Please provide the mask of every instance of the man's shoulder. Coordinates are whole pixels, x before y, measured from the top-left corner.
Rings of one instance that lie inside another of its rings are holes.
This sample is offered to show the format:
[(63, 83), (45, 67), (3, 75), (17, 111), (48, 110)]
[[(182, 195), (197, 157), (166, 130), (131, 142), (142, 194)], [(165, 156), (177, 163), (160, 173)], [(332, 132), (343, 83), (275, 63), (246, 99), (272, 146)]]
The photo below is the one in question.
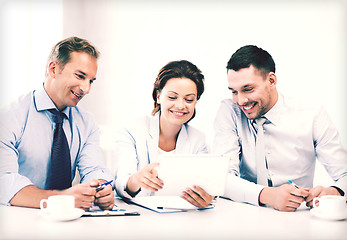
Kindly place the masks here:
[(288, 111), (288, 113), (298, 114), (302, 113), (311, 114), (315, 114), (320, 111), (321, 107), (322, 109), (322, 104), (316, 101), (314, 102), (305, 98), (300, 96), (296, 97), (288, 95), (283, 97), (283, 103), (284, 109)]
[(88, 111), (81, 107), (77, 106), (73, 107), (69, 107), (71, 108), (71, 111), (73, 114), (82, 118), (86, 118), (91, 117), (93, 116), (91, 112)]
[(230, 110), (239, 112), (241, 111), (237, 104), (231, 99), (230, 99), (226, 98), (228, 99), (223, 99), (221, 102), (221, 106), (224, 106), (230, 109)]
[(242, 111), (238, 105), (231, 99), (225, 99), (221, 101), (219, 112), (219, 116), (223, 115), (229, 118), (230, 117), (235, 118), (233, 119), (237, 118), (239, 119), (243, 117), (243, 115)]
[(94, 115), (90, 112), (80, 107), (76, 106), (70, 108), (70, 117), (72, 114), (73, 121), (80, 125), (91, 125), (89, 124), (95, 125), (95, 119)]
[(231, 100), (233, 99), (226, 98), (227, 99), (223, 99), (221, 102), (222, 105), (225, 104), (223, 105), (232, 106), (236, 104)]
[(7, 110), (11, 109), (24, 108), (27, 106), (29, 106), (33, 101), (33, 96), (35, 91), (31, 91), (24, 94), (23, 94), (2, 108), (2, 109)]
[(1, 118), (2, 120), (9, 119), (18, 118), (16, 119), (26, 118), (30, 109), (33, 105), (33, 92), (35, 91), (32, 91), (23, 95), (22, 95), (15, 100), (5, 106), (1, 108), (0, 112)]

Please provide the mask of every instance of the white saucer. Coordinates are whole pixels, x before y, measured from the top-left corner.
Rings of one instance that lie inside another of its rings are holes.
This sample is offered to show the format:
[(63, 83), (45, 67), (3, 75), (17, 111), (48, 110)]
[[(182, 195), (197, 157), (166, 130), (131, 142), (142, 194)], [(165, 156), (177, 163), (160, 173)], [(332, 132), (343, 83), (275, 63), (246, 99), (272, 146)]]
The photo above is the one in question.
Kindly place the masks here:
[(340, 214), (332, 216), (330, 215), (325, 214), (322, 212), (317, 208), (313, 208), (309, 211), (315, 216), (323, 219), (330, 220), (343, 220), (347, 218), (347, 209), (346, 207), (345, 211), (340, 213)]
[(46, 210), (40, 210), (40, 215), (49, 220), (60, 221), (69, 221), (74, 220), (81, 217), (83, 215), (85, 211), (79, 208), (73, 208), (75, 209), (68, 214), (63, 216), (58, 216), (52, 215)]

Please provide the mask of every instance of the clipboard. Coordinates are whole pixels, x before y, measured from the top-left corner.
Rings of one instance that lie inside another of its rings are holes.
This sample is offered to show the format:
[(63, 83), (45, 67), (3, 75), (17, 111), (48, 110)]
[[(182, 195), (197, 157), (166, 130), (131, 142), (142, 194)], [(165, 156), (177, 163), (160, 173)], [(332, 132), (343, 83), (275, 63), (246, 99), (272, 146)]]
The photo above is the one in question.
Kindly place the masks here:
[(116, 206), (114, 206), (114, 208), (110, 210), (103, 210), (96, 206), (93, 206), (89, 211), (85, 212), (82, 216), (83, 217), (102, 217), (121, 216), (138, 216), (141, 214), (136, 211), (129, 211), (125, 209), (119, 208)]

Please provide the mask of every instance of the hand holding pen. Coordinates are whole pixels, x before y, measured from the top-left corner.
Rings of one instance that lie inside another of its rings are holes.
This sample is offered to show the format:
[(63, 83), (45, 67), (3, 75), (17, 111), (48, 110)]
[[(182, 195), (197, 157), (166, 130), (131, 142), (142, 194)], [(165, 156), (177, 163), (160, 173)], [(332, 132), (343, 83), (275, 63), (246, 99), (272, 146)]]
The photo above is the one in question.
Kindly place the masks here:
[(111, 181), (105, 182), (103, 183), (96, 188), (96, 192), (98, 192), (102, 190), (103, 188), (104, 190), (104, 187), (112, 183), (113, 181), (114, 180), (109, 180)]
[(299, 189), (298, 185), (293, 182), (294, 181), (288, 180), (289, 183), (298, 189)]
[(96, 188), (96, 192), (95, 199), (94, 203), (102, 209), (104, 210), (107, 209), (112, 209), (114, 205), (114, 190), (113, 192), (112, 188), (108, 188), (104, 191), (102, 191), (106, 186), (110, 185), (113, 181), (112, 179), (111, 181), (105, 182), (101, 184)]
[[(300, 188), (297, 184), (290, 180), (288, 180), (289, 183), (295, 187), (295, 188), (300, 189)], [(308, 191), (306, 196), (306, 192), (305, 195), (300, 194), (302, 195), (297, 195), (301, 197), (306, 201), (306, 200), (308, 193)], [(308, 190), (303, 188), (303, 190), (307, 191)]]

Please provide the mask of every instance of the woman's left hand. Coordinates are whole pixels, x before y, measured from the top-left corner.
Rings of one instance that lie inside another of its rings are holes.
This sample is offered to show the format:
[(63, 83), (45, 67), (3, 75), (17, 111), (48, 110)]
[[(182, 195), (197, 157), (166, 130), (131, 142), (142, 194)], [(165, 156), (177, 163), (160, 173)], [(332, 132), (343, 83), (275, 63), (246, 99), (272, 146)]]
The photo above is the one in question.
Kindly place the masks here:
[(204, 208), (206, 207), (211, 203), (214, 198), (215, 197), (210, 195), (201, 188), (197, 186), (194, 186), (193, 189), (188, 188), (187, 190), (183, 192), (182, 198), (186, 200), (193, 205), (199, 208)]

